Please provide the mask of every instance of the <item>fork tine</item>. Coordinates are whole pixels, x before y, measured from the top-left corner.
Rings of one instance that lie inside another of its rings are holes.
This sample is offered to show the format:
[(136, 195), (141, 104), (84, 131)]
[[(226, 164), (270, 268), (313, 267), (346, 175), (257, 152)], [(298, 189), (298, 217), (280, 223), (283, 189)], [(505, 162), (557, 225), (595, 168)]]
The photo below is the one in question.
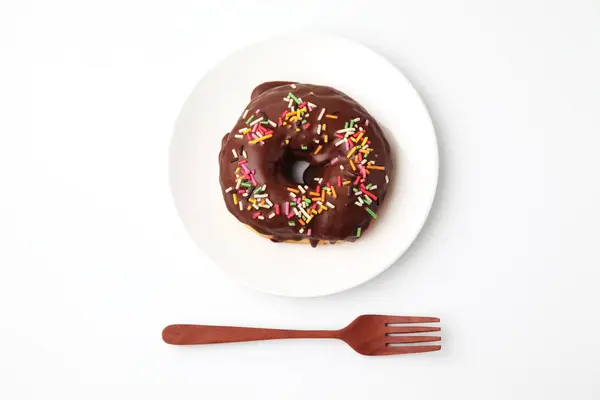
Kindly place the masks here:
[(386, 346), (376, 351), (371, 355), (388, 355), (405, 354), (420, 353), (436, 351), (440, 350), (441, 346), (437, 345), (437, 346), (430, 345), (428, 346)]
[(386, 339), (386, 344), (414, 343), (433, 342), (441, 340), (441, 337), (437, 336), (387, 336)]
[(436, 317), (428, 317), (400, 316), (382, 315), (382, 317), (385, 317), (386, 324), (397, 323), (421, 323), (436, 322), (440, 322), (440, 319)]
[(388, 326), (389, 332), (388, 334), (414, 333), (431, 332), (436, 332), (441, 330), (441, 327), (431, 326)]

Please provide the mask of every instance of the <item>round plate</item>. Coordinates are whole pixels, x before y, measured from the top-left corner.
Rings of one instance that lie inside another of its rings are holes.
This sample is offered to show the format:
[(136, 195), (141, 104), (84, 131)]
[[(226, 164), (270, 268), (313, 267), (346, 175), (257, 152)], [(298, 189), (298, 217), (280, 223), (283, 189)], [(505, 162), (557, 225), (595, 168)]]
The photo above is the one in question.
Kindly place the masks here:
[[(188, 231), (199, 247), (231, 276), (257, 290), (284, 296), (305, 297), (331, 294), (354, 287), (376, 276), (394, 263), (413, 242), (425, 222), (434, 198), (438, 175), (438, 149), (433, 126), (426, 109), (418, 94), (401, 72), (381, 56), (362, 46), (345, 39), (324, 35), (304, 35), (273, 38), (244, 48), (229, 56), (203, 78), (186, 101), (177, 121), (170, 149), (170, 183), (177, 210)], [(251, 90), (261, 82), (279, 80), (327, 85), (343, 91), (364, 106), (384, 129), (393, 151), (395, 170), (389, 192), (377, 218), (363, 237), (356, 242), (319, 246), (315, 249), (303, 244), (274, 243), (252, 232), (230, 215), (224, 203), (218, 178), (218, 156), (222, 137), (233, 127), (249, 101)], [(300, 53), (290, 43), (301, 44)]]

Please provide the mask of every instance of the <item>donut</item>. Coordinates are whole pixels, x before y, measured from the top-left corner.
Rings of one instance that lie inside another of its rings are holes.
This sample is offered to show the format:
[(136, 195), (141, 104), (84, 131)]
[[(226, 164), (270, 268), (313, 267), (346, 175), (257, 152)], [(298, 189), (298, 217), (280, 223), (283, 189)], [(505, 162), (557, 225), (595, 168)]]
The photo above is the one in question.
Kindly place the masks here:
[[(390, 147), (381, 128), (362, 106), (345, 94), (331, 87), (301, 83), (276, 81), (263, 83), (252, 91), (250, 101), (232, 130), (223, 137), (219, 154), (220, 184), (227, 209), (241, 223), (274, 242), (289, 242), (310, 243), (313, 248), (320, 243), (352, 242), (361, 237), (378, 216), (378, 209), (383, 203), (393, 171), (393, 165)], [(299, 162), (309, 163), (300, 182), (294, 179), (293, 168)]]

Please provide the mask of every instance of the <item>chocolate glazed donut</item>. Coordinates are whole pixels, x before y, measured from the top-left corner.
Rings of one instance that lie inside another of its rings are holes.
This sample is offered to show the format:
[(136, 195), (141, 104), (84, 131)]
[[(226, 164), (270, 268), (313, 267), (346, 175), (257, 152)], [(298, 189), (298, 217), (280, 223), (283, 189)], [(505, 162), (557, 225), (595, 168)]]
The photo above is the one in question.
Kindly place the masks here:
[[(225, 202), (230, 213), (244, 224), (273, 241), (309, 241), (314, 248), (319, 242), (354, 241), (362, 235), (377, 216), (377, 210), (384, 199), (393, 165), (389, 145), (377, 123), (362, 106), (343, 93), (330, 87), (286, 82), (266, 82), (253, 89), (250, 103), (232, 130), (223, 137), (219, 157), (221, 185)], [(304, 173), (303, 182), (296, 182), (292, 176), (293, 164), (303, 160), (310, 164)]]

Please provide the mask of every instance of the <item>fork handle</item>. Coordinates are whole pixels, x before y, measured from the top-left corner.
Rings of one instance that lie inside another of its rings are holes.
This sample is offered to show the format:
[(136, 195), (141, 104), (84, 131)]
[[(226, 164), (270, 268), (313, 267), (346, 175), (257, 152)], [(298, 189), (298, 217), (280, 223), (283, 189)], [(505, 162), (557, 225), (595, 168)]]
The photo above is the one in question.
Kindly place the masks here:
[(188, 345), (252, 341), (276, 339), (305, 338), (337, 338), (338, 331), (316, 330), (292, 330), (255, 328), (222, 326), (177, 324), (167, 326), (162, 333), (162, 338), (166, 343), (174, 345)]

